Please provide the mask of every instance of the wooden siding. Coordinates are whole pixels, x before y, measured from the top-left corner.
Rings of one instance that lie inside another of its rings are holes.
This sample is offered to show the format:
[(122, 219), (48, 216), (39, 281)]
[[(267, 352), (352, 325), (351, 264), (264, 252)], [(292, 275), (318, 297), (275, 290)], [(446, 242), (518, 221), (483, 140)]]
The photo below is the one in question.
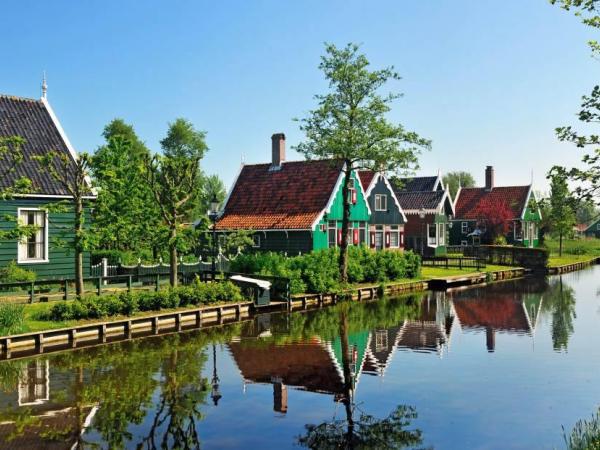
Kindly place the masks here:
[(600, 238), (600, 220), (597, 220), (597, 221), (590, 225), (584, 233), (586, 237), (595, 238)]
[[(369, 223), (372, 224), (399, 225), (403, 224), (404, 222), (401, 212), (393, 198), (393, 194), (388, 188), (382, 177), (379, 177), (377, 182), (371, 191), (368, 200), (371, 211), (371, 217)], [(380, 194), (387, 196), (387, 211), (375, 211), (375, 195)]]
[(260, 237), (260, 248), (254, 248), (254, 250), (286, 253), (291, 256), (309, 252), (313, 249), (312, 234), (310, 231), (290, 231), (286, 232), (277, 230), (278, 231), (256, 231), (255, 235)]
[[(70, 212), (51, 212), (48, 218), (48, 251), (49, 261), (45, 263), (24, 263), (19, 266), (37, 273), (38, 278), (75, 278), (74, 251), (71, 249), (74, 237), (73, 229), (74, 213)], [(4, 220), (5, 215), (16, 217), (18, 208), (42, 208), (46, 205), (58, 202), (52, 199), (18, 198), (0, 202), (0, 229), (7, 230), (14, 228), (14, 222)], [(17, 261), (17, 240), (5, 240), (0, 242), (0, 267), (4, 267), (11, 261)], [(90, 271), (90, 255), (86, 252), (84, 256), (84, 275), (88, 275)], [(90, 218), (88, 211), (86, 221), (89, 225)]]

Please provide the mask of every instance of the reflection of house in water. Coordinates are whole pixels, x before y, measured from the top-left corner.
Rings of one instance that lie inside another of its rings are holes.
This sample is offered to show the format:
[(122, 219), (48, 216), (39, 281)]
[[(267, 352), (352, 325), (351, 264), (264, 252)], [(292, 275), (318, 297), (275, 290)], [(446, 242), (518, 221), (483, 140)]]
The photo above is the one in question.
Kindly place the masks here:
[[(97, 408), (90, 405), (77, 405), (73, 391), (74, 386), (77, 382), (84, 383), (83, 375), (52, 369), (48, 360), (39, 358), (30, 360), (6, 363), (9, 370), (4, 372), (6, 377), (11, 370), (15, 381), (14, 389), (0, 392), (0, 409), (4, 416), (0, 424), (0, 450), (7, 449), (43, 449), (54, 450), (71, 449), (90, 422)], [(28, 425), (21, 431), (18, 423), (21, 417), (27, 417)]]
[[(287, 343), (279, 345), (269, 341), (262, 340), (259, 336), (269, 336), (263, 325), (254, 330), (254, 336), (246, 334), (228, 343), (228, 347), (242, 375), (245, 384), (258, 383), (274, 385), (274, 410), (283, 413), (287, 412), (287, 389), (289, 388), (333, 395), (337, 398), (344, 393), (341, 342), (339, 336), (329, 343), (317, 337), (311, 340)], [(351, 333), (348, 338), (350, 349), (351, 371), (355, 376), (354, 380), (356, 384), (365, 358), (365, 351), (369, 343), (370, 333), (366, 332)]]
[(489, 286), (485, 290), (467, 291), (468, 297), (461, 293), (455, 297), (453, 303), (460, 326), (463, 330), (486, 331), (486, 346), (489, 352), (494, 352), (496, 345), (495, 340), (496, 332), (533, 336), (539, 315), (543, 297), (541, 293), (545, 286), (532, 280), (529, 284), (529, 288), (523, 293), (521, 289), (515, 289), (515, 283), (505, 283)]
[(369, 346), (366, 353), (366, 360), (362, 371), (367, 374), (383, 376), (392, 359), (395, 350), (399, 350), (415, 352), (442, 354), (449, 344), (450, 335), (454, 321), (454, 314), (451, 308), (451, 304), (445, 300), (443, 291), (429, 294), (423, 299), (419, 316), (411, 320), (406, 320), (397, 326), (386, 329), (379, 329), (373, 330)]

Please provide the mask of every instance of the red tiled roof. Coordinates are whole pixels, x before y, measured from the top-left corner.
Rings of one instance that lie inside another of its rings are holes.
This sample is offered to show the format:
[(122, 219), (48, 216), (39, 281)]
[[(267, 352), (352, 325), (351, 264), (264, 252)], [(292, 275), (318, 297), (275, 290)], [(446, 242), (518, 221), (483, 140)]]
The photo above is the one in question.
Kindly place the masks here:
[(363, 190), (366, 192), (375, 176), (375, 172), (370, 170), (362, 170), (358, 172), (358, 173)]
[(456, 219), (481, 219), (476, 215), (483, 201), (488, 201), (500, 205), (504, 203), (512, 210), (514, 218), (520, 218), (526, 204), (530, 186), (511, 186), (507, 187), (494, 187), (490, 192), (484, 188), (462, 188), (456, 201), (455, 212)]
[(217, 223), (217, 229), (227, 230), (235, 229), (309, 229), (326, 206), (335, 186), (342, 167), (342, 163), (328, 160), (284, 162), (279, 170), (270, 170), (271, 164), (247, 165), (243, 167), (224, 209), (223, 215)]

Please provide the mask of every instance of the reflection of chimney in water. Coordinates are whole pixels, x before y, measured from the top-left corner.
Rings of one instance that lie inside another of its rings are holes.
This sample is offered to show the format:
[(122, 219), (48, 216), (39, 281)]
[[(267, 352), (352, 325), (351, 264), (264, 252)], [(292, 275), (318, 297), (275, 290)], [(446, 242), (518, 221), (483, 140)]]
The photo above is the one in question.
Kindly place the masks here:
[(492, 327), (487, 327), (486, 330), (486, 341), (487, 351), (490, 352), (494, 352), (495, 350), (495, 331)]
[(274, 381), (273, 384), (274, 406), (274, 411), (279, 412), (284, 414), (287, 413), (288, 405), (288, 400), (287, 387), (280, 381)]

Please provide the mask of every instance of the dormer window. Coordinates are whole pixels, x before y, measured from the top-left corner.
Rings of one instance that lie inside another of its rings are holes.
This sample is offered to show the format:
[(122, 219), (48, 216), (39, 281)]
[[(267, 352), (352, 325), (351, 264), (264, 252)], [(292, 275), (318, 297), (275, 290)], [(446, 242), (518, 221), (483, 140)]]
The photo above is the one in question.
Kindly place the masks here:
[(378, 211), (387, 211), (387, 195), (383, 194), (376, 194), (375, 197), (375, 210)]

